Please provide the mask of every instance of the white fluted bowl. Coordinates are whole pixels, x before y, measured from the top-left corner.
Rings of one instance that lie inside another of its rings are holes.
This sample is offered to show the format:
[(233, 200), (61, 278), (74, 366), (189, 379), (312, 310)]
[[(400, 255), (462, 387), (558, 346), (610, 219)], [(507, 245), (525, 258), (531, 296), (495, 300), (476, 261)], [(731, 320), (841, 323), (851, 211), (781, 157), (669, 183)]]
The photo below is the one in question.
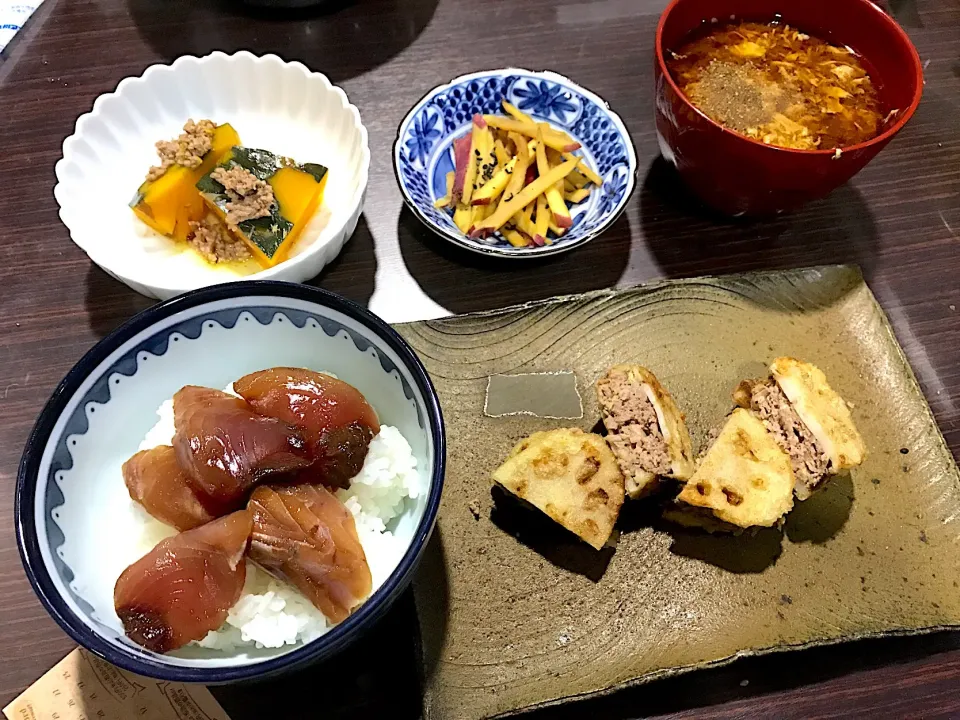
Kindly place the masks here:
[[(143, 295), (163, 299), (205, 286), (242, 279), (268, 279), (300, 282), (311, 278), (336, 257), (357, 226), (368, 180), (370, 154), (367, 134), (356, 107), (350, 104), (344, 92), (300, 63), (285, 62), (275, 55), (257, 56), (245, 51), (230, 56), (218, 51), (202, 58), (183, 56), (170, 65), (152, 65), (141, 77), (124, 79), (114, 92), (98, 97), (91, 112), (79, 117), (74, 133), (64, 141), (62, 159), (57, 163), (54, 193), (60, 207), (60, 216), (75, 243), (102, 269)], [(271, 268), (241, 277), (236, 269), (204, 263), (196, 254), (151, 230), (134, 215), (128, 204), (156, 159), (155, 142), (176, 137), (189, 117), (233, 124), (245, 146), (261, 148), (302, 161), (327, 165), (330, 173), (322, 205), (295, 246), (289, 259)]]

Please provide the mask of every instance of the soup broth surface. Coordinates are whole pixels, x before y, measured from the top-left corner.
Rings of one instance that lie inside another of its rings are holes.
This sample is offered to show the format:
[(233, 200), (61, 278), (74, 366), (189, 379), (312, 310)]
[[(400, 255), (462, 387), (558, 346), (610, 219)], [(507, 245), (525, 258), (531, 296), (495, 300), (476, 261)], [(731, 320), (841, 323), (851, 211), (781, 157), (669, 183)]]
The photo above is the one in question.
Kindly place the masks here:
[(875, 137), (896, 114), (896, 109), (885, 115), (876, 87), (860, 58), (850, 48), (833, 45), (781, 23), (737, 22), (710, 26), (667, 54), (667, 66), (674, 80), (689, 100), (711, 119), (730, 129), (767, 144), (802, 150), (828, 150), (857, 144)]

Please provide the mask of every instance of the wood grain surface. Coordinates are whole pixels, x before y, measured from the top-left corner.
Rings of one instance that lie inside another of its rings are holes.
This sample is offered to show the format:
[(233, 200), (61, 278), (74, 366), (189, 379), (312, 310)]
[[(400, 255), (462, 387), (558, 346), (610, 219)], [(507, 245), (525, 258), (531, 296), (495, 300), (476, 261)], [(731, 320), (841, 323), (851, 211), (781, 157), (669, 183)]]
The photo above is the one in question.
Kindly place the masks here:
[[(355, 237), (315, 283), (366, 304), (391, 322), (408, 321), (660, 278), (846, 262), (857, 263), (891, 320), (953, 453), (960, 452), (960, 79), (960, 4), (955, 0), (895, 0), (889, 7), (914, 40), (927, 69), (923, 103), (909, 125), (857, 179), (795, 215), (757, 223), (729, 223), (698, 208), (658, 156), (652, 116), (652, 46), (655, 24), (665, 0), (490, 0), (356, 0), (293, 15), (243, 9), (238, 0), (47, 0), (0, 59), (0, 308), (0, 525), (0, 703), (14, 696), (70, 650), (72, 644), (40, 607), (22, 574), (13, 536), (13, 489), (20, 452), (36, 414), (60, 378), (93, 343), (149, 303), (95, 268), (70, 241), (51, 193), (61, 142), (98, 95), (154, 63), (218, 49), (275, 52), (328, 74), (359, 108), (370, 134), (372, 161), (367, 207)], [(537, 264), (492, 262), (459, 253), (427, 233), (402, 205), (389, 155), (399, 121), (424, 91), (463, 72), (510, 65), (561, 71), (605, 98), (624, 118), (638, 150), (643, 178), (624, 216), (604, 237), (571, 254)], [(957, 717), (960, 713), (960, 637), (944, 634), (924, 638), (874, 641), (738, 663), (730, 667), (660, 682), (581, 707), (543, 712), (542, 717), (702, 716), (711, 718), (850, 716)], [(412, 601), (405, 603), (347, 657), (284, 682), (215, 691), (234, 718), (316, 716), (316, 698), (298, 695), (299, 682), (321, 683), (328, 717), (416, 716), (419, 701)]]

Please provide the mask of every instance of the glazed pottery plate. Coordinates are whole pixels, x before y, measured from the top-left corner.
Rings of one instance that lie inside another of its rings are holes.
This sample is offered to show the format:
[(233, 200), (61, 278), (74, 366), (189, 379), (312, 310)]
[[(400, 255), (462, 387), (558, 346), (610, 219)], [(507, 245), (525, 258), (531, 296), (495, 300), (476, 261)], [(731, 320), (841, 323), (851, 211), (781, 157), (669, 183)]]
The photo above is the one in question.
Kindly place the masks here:
[[(394, 166), (405, 202), (421, 221), (446, 239), (475, 252), (506, 257), (540, 257), (570, 250), (595, 238), (614, 223), (630, 198), (636, 183), (637, 159), (629, 133), (619, 116), (600, 98), (569, 79), (555, 73), (509, 68), (465, 75), (432, 90), (411, 110), (400, 126), (394, 149)], [(474, 114), (504, 114), (501, 103), (505, 99), (538, 121), (547, 122), (571, 135), (582, 147), (577, 152), (604, 180), (603, 188), (594, 190), (586, 200), (571, 207), (573, 226), (560, 238), (545, 246), (516, 248), (498, 234), (484, 240), (468, 238), (454, 225), (452, 213), (434, 207), (434, 202), (446, 195), (446, 174), (454, 170), (453, 142), (470, 131)]]
[[(960, 625), (960, 557), (956, 552), (960, 498), (959, 472), (882, 311), (856, 268), (833, 267), (754, 275), (670, 281), (639, 288), (563, 298), (502, 311), (401, 326), (400, 331), (421, 356), (436, 385), (448, 422), (449, 463), (439, 525), (415, 585), (425, 647), (427, 718), (479, 718), (514, 713), (748, 655), (878, 635), (922, 632)], [(795, 507), (782, 527), (736, 537), (686, 531), (662, 522), (656, 501), (638, 501), (623, 508), (615, 549), (597, 552), (541, 516), (492, 493), (490, 475), (518, 440), (534, 431), (565, 426), (593, 429), (600, 419), (593, 384), (613, 363), (641, 363), (655, 372), (686, 414), (696, 449), (732, 407), (731, 392), (741, 379), (763, 376), (771, 358), (788, 354), (818, 364), (849, 403), (868, 446), (868, 460), (850, 475), (834, 478), (821, 493)]]

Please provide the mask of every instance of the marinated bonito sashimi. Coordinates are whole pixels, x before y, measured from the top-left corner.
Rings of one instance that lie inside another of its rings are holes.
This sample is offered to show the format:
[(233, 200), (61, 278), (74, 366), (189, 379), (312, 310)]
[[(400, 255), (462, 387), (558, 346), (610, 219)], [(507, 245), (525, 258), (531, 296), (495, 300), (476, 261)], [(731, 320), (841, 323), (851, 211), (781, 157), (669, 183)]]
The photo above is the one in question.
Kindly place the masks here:
[(240, 597), (246, 576), (244, 556), (252, 527), (252, 516), (247, 510), (243, 510), (162, 541), (149, 553), (126, 569), (119, 577), (114, 590), (115, 609), (129, 638), (145, 648), (160, 653), (168, 652), (200, 639), (223, 624), (230, 609)]
[(278, 367), (249, 374), (234, 383), (234, 388), (258, 413), (278, 419), (300, 429), (308, 441), (315, 464), (309, 469), (310, 477), (332, 487), (344, 487), (361, 469), (371, 440), (381, 429), (376, 413), (359, 390), (351, 385), (326, 374), (300, 368)]
[(317, 455), (312, 465), (297, 472), (290, 484), (322, 484), (331, 489), (345, 489), (349, 487), (352, 479), (358, 475), (363, 467), (374, 434), (371, 429), (358, 423), (353, 423), (345, 427), (335, 428), (324, 434), (322, 442), (316, 448)]
[(311, 474), (312, 481), (319, 482), (331, 488), (348, 488), (351, 480), (362, 470), (370, 443), (375, 434), (371, 427), (355, 422), (343, 427), (333, 428), (324, 434), (322, 442), (315, 446), (315, 460), (313, 465), (300, 474)]
[(274, 475), (292, 472), (311, 465), (310, 450), (303, 433), (297, 428), (274, 417), (264, 417), (253, 410), (244, 399), (219, 391), (195, 386), (186, 386), (174, 395), (174, 418), (175, 432), (173, 443), (179, 464), (191, 477), (197, 490), (216, 502), (226, 504), (242, 502), (247, 492), (257, 483)]
[(248, 402), (259, 413), (277, 418), (303, 429), (310, 443), (316, 443), (325, 432), (332, 428), (343, 427), (356, 422), (372, 429), (375, 435), (379, 430), (379, 422), (376, 413), (359, 390), (349, 384), (330, 375), (302, 368), (277, 367), (248, 374), (234, 383), (234, 390)]
[(331, 493), (321, 485), (302, 484), (294, 486), (260, 486), (252, 494), (248, 505), (253, 521), (249, 557), (272, 573), (291, 582), (332, 622), (341, 622), (369, 595), (372, 589), (372, 576), (350, 511)]
[[(159, 653), (197, 645), (212, 653), (244, 652), (248, 648), (285, 648), (312, 641), (355, 612), (391, 573), (409, 541), (385, 528), (408, 506), (404, 501), (426, 492), (411, 445), (396, 427), (380, 426), (377, 414), (358, 390), (328, 375), (301, 369), (275, 368), (246, 376), (222, 391), (188, 385), (155, 409), (158, 419), (121, 470), (131, 502), (124, 501), (115, 525), (135, 532), (105, 535), (106, 543), (117, 543), (114, 595), (96, 610), (102, 617), (117, 613), (130, 640)], [(181, 534), (156, 545), (161, 523), (176, 528)], [(249, 403), (235, 389), (248, 393)]]
[(198, 527), (239, 508), (226, 506), (212, 501), (197, 492), (188, 474), (179, 465), (174, 448), (168, 445), (162, 445), (151, 449), (138, 452), (123, 465), (122, 473), (131, 498), (138, 503), (153, 517), (182, 531)]

